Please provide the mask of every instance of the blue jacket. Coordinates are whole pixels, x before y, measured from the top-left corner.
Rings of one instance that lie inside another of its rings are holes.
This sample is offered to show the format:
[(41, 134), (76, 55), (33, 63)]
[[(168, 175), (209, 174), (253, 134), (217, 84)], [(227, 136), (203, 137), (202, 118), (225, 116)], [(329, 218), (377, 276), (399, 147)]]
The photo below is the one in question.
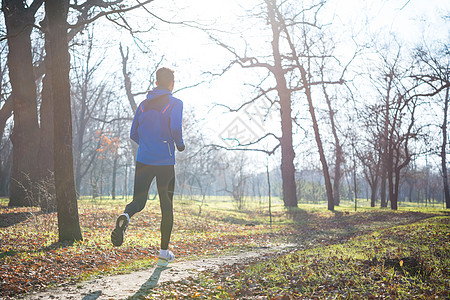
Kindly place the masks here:
[(183, 105), (182, 101), (172, 96), (171, 92), (167, 89), (163, 88), (157, 88), (148, 92), (147, 99), (142, 102), (138, 107), (133, 120), (130, 135), (131, 139), (139, 144), (136, 160), (141, 163), (149, 165), (175, 165), (175, 147), (174, 143), (179, 147), (184, 146), (182, 135), (182, 115)]

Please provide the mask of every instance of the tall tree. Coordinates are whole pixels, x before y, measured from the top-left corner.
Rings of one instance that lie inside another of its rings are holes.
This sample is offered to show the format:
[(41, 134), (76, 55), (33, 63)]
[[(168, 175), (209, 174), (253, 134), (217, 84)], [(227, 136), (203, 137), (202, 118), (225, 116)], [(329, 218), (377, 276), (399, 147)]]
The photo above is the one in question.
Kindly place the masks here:
[(73, 71), (72, 90), (72, 103), (74, 123), (74, 159), (75, 173), (76, 191), (80, 194), (81, 183), (84, 177), (89, 171), (95, 156), (95, 151), (100, 147), (99, 143), (93, 147), (90, 147), (92, 142), (95, 142), (92, 136), (87, 136), (88, 132), (95, 133), (97, 124), (92, 124), (95, 118), (101, 116), (108, 114), (108, 104), (104, 98), (107, 98), (105, 90), (107, 86), (105, 80), (98, 82), (94, 80), (105, 57), (101, 56), (98, 60), (93, 61), (94, 35), (94, 27), (86, 29), (87, 33), (77, 41), (82, 45), (73, 56), (73, 64), (75, 67)]
[[(343, 72), (338, 80), (324, 80), (324, 68), (325, 58), (332, 56), (328, 53), (315, 53), (313, 49), (314, 45), (313, 33), (308, 29), (311, 28), (321, 30), (317, 23), (317, 17), (318, 13), (323, 6), (325, 2), (319, 2), (311, 7), (315, 12), (314, 16), (311, 21), (306, 18), (299, 20), (292, 18), (284, 17), (281, 8), (284, 3), (277, 4), (277, 1), (271, 0), (266, 0), (269, 9), (273, 10), (273, 14), (274, 22), (278, 23), (279, 29), (283, 32), (290, 50), (289, 55), (292, 64), (299, 72), (299, 90), (303, 91), (307, 101), (310, 114), (313, 125), (314, 134), (319, 153), (325, 184), (328, 207), (329, 210), (334, 210), (335, 201), (334, 203), (333, 189), (327, 161), (313, 102), (313, 94), (312, 90), (315, 85), (324, 86), (328, 84), (343, 84)], [(321, 69), (322, 78), (314, 82), (313, 71), (311, 67), (316, 59), (320, 59), (322, 64)], [(301, 54), (295, 44), (293, 29), (300, 25), (301, 29), (302, 51)], [(319, 34), (316, 42), (320, 44), (325, 43), (322, 39), (323, 34)], [(338, 150), (342, 150), (338, 141), (336, 146)], [(301, 58), (306, 59), (303, 62)], [(334, 126), (334, 117), (332, 123)], [(324, 90), (326, 96), (326, 88)]]
[(382, 117), (377, 119), (377, 123), (372, 125), (377, 130), (382, 150), (381, 153), (383, 162), (381, 170), (381, 196), (382, 206), (387, 204), (383, 202), (383, 189), (387, 187), (391, 209), (398, 210), (399, 187), (401, 180), (401, 172), (411, 161), (414, 155), (412, 151), (412, 144), (419, 136), (420, 128), (417, 123), (417, 108), (420, 104), (420, 98), (416, 91), (416, 85), (411, 78), (412, 65), (409, 60), (403, 57), (404, 49), (398, 43), (395, 52), (391, 47), (379, 52), (381, 64), (375, 74), (376, 78), (372, 82), (379, 93), (378, 102), (374, 107), (374, 111), (378, 110)]
[(37, 96), (33, 65), (31, 41), (30, 37), (35, 21), (35, 14), (42, 4), (44, 0), (35, 0), (28, 6), (26, 1), (18, 0), (2, 0), (2, 9), (6, 27), (9, 52), (8, 59), (9, 76), (12, 89), (11, 97), (13, 101), (14, 119), (14, 127), (11, 139), (13, 146), (13, 168), (10, 187), (10, 206), (24, 206), (35, 205), (37, 200), (35, 196), (33, 184), (38, 178), (38, 162), (37, 151), (39, 144), (39, 131), (37, 107)]
[[(54, 149), (53, 145), (54, 137), (53, 114), (53, 94), (52, 90), (51, 59), (51, 54), (49, 36), (45, 34), (45, 40), (44, 44), (45, 52), (44, 64), (45, 74), (42, 80), (41, 103), (39, 114), (40, 114), (40, 143), (38, 152), (39, 166), (39, 186), (41, 187), (40, 200), (40, 206), (43, 211), (48, 212), (53, 212), (57, 211), (56, 195), (54, 181)], [(43, 26), (48, 26), (47, 18), (40, 24)]]
[(441, 163), (443, 178), (444, 192), (446, 204), (446, 208), (450, 210), (450, 190), (448, 180), (448, 174), (446, 160), (447, 137), (447, 126), (448, 114), (448, 110), (450, 99), (449, 93), (450, 87), (446, 87), (446, 92), (444, 98), (444, 116), (442, 128), (442, 138), (441, 155), (440, 153), (441, 159)]
[(418, 67), (414, 72), (412, 77), (416, 79), (418, 83), (424, 85), (425, 90), (420, 93), (419, 96), (426, 97), (437, 97), (438, 101), (442, 104), (442, 112), (443, 116), (441, 125), (442, 139), (439, 155), (441, 159), (441, 164), (445, 199), (446, 203), (446, 208), (450, 208), (450, 189), (448, 180), (447, 159), (446, 155), (448, 140), (448, 130), (447, 126), (448, 118), (448, 113), (450, 101), (450, 48), (447, 42), (440, 45), (438, 45), (435, 50), (425, 46), (419, 47), (416, 51), (415, 56)]
[(283, 198), (285, 206), (297, 206), (297, 195), (295, 177), (295, 168), (294, 163), (295, 153), (293, 148), (292, 129), (292, 111), (291, 92), (288, 87), (285, 76), (286, 72), (283, 66), (282, 60), (283, 60), (280, 48), (280, 39), (282, 30), (276, 16), (276, 1), (266, 1), (268, 18), (272, 31), (272, 50), (274, 66), (271, 70), (277, 83), (276, 88), (278, 94), (280, 106), (281, 120), (282, 135), (280, 139), (282, 155), (281, 162), (281, 167), (283, 186)]
[[(383, 118), (377, 106), (366, 105), (365, 109), (359, 111), (359, 119), (363, 121), (362, 124), (363, 132), (361, 133), (352, 132), (352, 136), (363, 136), (359, 139), (355, 138), (353, 139), (358, 140), (354, 143), (359, 146), (355, 148), (356, 155), (361, 163), (363, 168), (363, 174), (370, 188), (371, 207), (375, 207), (376, 203), (380, 179), (380, 170), (383, 162), (381, 157), (382, 151), (379, 132), (377, 128), (371, 125), (380, 123), (379, 119)], [(357, 126), (354, 126), (356, 131), (361, 129)]]
[(82, 236), (79, 221), (73, 169), (72, 136), (72, 122), (70, 96), (70, 82), (69, 78), (70, 64), (68, 44), (68, 25), (67, 20), (69, 5), (69, 0), (47, 0), (45, 5), (46, 15), (48, 19), (48, 31), (51, 56), (49, 63), (51, 72), (51, 83), (53, 94), (54, 140), (55, 184), (58, 214), (58, 222), (59, 242), (82, 240)]
[[(327, 105), (330, 122), (332, 133), (334, 139), (334, 143), (335, 151), (334, 150), (335, 158), (334, 174), (333, 189), (333, 193), (334, 205), (339, 206), (340, 204), (340, 188), (342, 173), (341, 167), (344, 162), (343, 150), (342, 145), (339, 138), (337, 126), (335, 118), (335, 110), (332, 106), (330, 98), (326, 89), (325, 83), (322, 87)], [(322, 72), (323, 75), (323, 69)]]

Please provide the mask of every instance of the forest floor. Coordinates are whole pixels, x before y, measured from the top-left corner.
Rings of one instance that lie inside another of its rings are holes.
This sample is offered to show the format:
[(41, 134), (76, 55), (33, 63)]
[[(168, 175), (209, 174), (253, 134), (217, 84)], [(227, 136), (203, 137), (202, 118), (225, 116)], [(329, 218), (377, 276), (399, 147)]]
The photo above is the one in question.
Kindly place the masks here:
[(170, 247), (177, 257), (176, 262), (163, 269), (155, 268), (159, 237), (159, 208), (156, 201), (150, 201), (144, 211), (135, 216), (127, 231), (123, 247), (112, 247), (108, 238), (115, 220), (124, 207), (124, 200), (99, 200), (85, 199), (80, 201), (80, 221), (84, 240), (70, 245), (57, 244), (56, 214), (41, 214), (37, 208), (8, 208), (6, 200), (0, 200), (0, 298), (51, 299), (188, 299), (196, 298), (241, 299), (362, 298), (446, 298), (450, 296), (450, 219), (447, 212), (439, 209), (401, 209), (395, 212), (385, 209), (360, 208), (356, 213), (350, 207), (342, 206), (331, 212), (322, 207), (303, 205), (298, 209), (286, 211), (279, 205), (274, 208), (271, 227), (268, 222), (267, 208), (255, 207), (242, 211), (236, 211), (229, 201), (207, 201), (205, 205), (194, 201), (176, 201), (174, 230)]

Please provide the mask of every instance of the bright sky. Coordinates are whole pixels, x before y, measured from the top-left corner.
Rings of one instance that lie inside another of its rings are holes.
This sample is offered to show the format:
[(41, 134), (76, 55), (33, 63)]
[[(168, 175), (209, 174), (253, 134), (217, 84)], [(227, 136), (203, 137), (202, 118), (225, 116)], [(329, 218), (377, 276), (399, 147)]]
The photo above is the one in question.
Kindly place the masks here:
[[(412, 46), (424, 40), (449, 39), (450, 20), (444, 21), (442, 17), (450, 14), (450, 1), (446, 0), (329, 0), (324, 9), (322, 23), (331, 23), (336, 33), (336, 37), (350, 41), (351, 35), (378, 36), (382, 38), (393, 32)], [(225, 51), (210, 40), (204, 32), (193, 28), (177, 25), (164, 25), (157, 21), (157, 31), (153, 31), (149, 38), (154, 46), (154, 56), (164, 54), (167, 66), (175, 68), (178, 87), (194, 84), (208, 78), (201, 73), (220, 70), (225, 67), (231, 58)], [(242, 46), (239, 31), (243, 31), (246, 36), (258, 37), (259, 31), (255, 31), (255, 21), (245, 20), (246, 12), (262, 1), (254, 0), (241, 1), (237, 0), (193, 0), (188, 2), (179, 0), (156, 1), (149, 7), (157, 16), (170, 21), (195, 21), (212, 29), (224, 30), (228, 33), (212, 32), (217, 36), (221, 36), (229, 45)], [(238, 105), (250, 97), (248, 90), (243, 84), (249, 77), (249, 72), (243, 72), (240, 68), (235, 68), (223, 76), (194, 88), (181, 91), (175, 95), (183, 100), (187, 109), (194, 108), (198, 117), (205, 120), (205, 125), (213, 137), (217, 137), (236, 116), (222, 115), (223, 110), (218, 109), (210, 110), (213, 103), (223, 103), (232, 106)], [(307, 1), (298, 1), (299, 5)]]
[[(342, 37), (365, 30), (382, 35), (392, 32), (408, 42), (413, 43), (419, 42), (424, 36), (428, 39), (448, 37), (450, 28), (450, 20), (446, 25), (442, 18), (445, 13), (450, 14), (450, 1), (443, 0), (330, 0), (325, 7), (326, 19), (332, 21), (334, 26), (341, 28)], [(203, 32), (190, 28), (171, 25), (164, 28), (156, 46), (163, 49), (166, 56), (167, 61), (172, 62), (180, 73), (186, 73), (187, 78), (194, 76), (204, 71), (221, 69), (227, 63), (229, 58), (222, 49), (210, 41)], [(209, 28), (217, 28), (228, 32), (234, 27), (240, 29), (245, 28), (246, 35), (251, 35), (252, 27), (248, 27), (242, 19), (246, 12), (241, 8), (242, 2), (246, 2), (244, 9), (249, 9), (253, 7), (253, 3), (262, 1), (249, 0), (245, 1), (193, 0), (188, 3), (180, 0), (173, 0), (164, 2), (154, 1), (155, 4), (163, 5), (160, 13), (156, 9), (156, 13), (166, 19), (191, 21), (195, 20), (203, 24), (210, 24)], [(207, 93), (205, 99), (195, 99), (195, 104), (202, 102), (206, 105), (212, 101), (234, 98), (239, 94), (232, 88), (243, 79), (239, 74), (234, 74), (225, 80), (220, 80), (227, 88), (221, 90), (220, 96), (216, 93), (217, 89), (216, 85), (201, 87), (202, 93)], [(226, 40), (229, 44), (242, 45), (239, 40)], [(239, 38), (237, 34), (231, 34), (226, 37)], [(192, 92), (187, 91), (182, 93), (188, 95)]]

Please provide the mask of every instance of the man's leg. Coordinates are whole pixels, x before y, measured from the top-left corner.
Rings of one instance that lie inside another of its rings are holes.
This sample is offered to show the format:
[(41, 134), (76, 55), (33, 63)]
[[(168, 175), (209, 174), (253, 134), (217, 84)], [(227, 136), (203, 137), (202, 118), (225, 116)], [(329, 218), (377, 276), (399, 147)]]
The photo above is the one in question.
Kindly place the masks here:
[(120, 215), (116, 221), (116, 225), (111, 235), (111, 240), (114, 246), (118, 246), (122, 245), (123, 241), (124, 233), (129, 223), (130, 218), (136, 213), (142, 210), (145, 206), (147, 199), (148, 191), (151, 183), (154, 177), (155, 177), (154, 168), (151, 166), (136, 162), (135, 177), (133, 199), (133, 201), (126, 206), (124, 214)]
[(168, 166), (158, 166), (158, 171), (156, 176), (158, 193), (159, 194), (161, 211), (162, 215), (160, 230), (161, 230), (161, 250), (167, 250), (169, 243), (173, 225), (173, 199), (175, 180), (174, 165), (170, 165)]
[(144, 208), (147, 201), (149, 188), (152, 181), (156, 174), (155, 173), (154, 166), (146, 165), (136, 161), (135, 179), (134, 184), (133, 201), (128, 204), (125, 209), (124, 213), (127, 214), (131, 218), (135, 213), (140, 212)]

